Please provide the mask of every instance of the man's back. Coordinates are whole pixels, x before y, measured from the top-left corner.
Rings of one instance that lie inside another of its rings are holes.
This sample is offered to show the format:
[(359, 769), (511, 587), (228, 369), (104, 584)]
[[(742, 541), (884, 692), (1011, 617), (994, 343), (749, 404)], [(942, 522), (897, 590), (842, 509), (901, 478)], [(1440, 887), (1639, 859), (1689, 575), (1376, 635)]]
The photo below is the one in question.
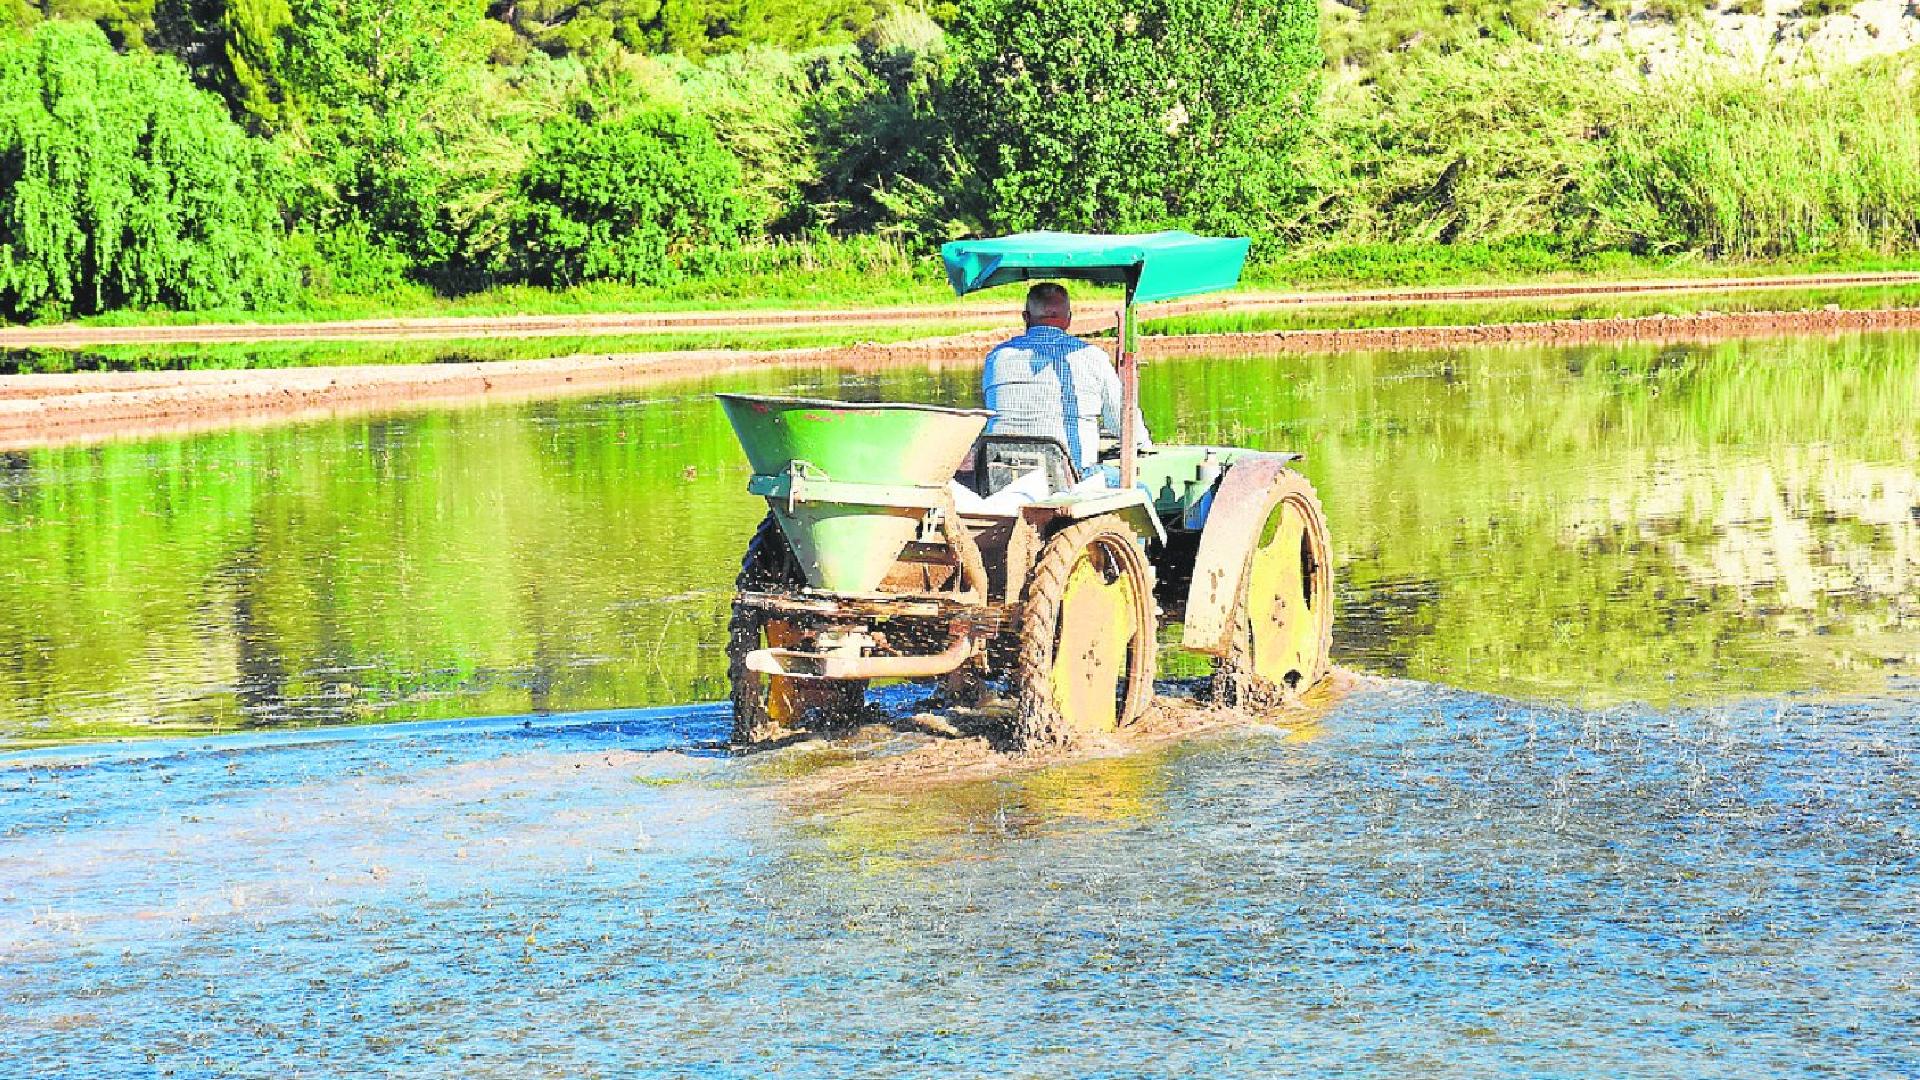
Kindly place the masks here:
[(1047, 436), (1062, 440), (1077, 466), (1085, 473), (1097, 464), (1100, 430), (1119, 431), (1120, 387), (1118, 376), (1106, 352), (1052, 325), (1034, 325), (1021, 335), (996, 348), (987, 358), (983, 379), (985, 407), (996, 414), (988, 426), (989, 433)]

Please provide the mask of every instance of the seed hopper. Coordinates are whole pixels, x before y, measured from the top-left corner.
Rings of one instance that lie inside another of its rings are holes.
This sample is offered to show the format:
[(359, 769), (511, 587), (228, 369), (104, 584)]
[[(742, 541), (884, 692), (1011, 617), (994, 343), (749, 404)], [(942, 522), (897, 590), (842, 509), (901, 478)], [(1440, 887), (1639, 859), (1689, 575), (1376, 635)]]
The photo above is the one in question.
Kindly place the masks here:
[(770, 510), (747, 546), (731, 614), (729, 657), (737, 746), (761, 745), (800, 730), (830, 727), (858, 711), (875, 680), (936, 680), (956, 704), (975, 704), (996, 693), (1012, 701), (1003, 732), (1011, 745), (1062, 745), (1133, 723), (1150, 704), (1161, 636), (1213, 659), (1213, 694), (1230, 705), (1291, 700), (1326, 675), (1331, 633), (1330, 537), (1315, 491), (1293, 465), (1299, 455), (1227, 446), (1134, 446), (1139, 377), (1134, 305), (1229, 288), (1238, 281), (1248, 242), (1171, 233), (1118, 237), (1034, 233), (946, 245), (942, 253), (957, 295), (1024, 280), (1072, 279), (1124, 288), (1117, 338), (1123, 401), (1122, 435), (1093, 476), (1080, 476), (1064, 444), (1048, 438), (983, 434), (989, 413), (924, 405), (855, 403), (725, 394), (720, 399), (754, 471), (749, 488)]

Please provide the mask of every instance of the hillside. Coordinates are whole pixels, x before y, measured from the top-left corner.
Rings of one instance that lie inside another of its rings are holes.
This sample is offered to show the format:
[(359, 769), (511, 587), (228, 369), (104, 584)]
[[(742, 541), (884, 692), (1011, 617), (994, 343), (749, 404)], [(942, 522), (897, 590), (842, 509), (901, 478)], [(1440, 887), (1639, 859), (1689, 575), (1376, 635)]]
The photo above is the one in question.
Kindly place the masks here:
[(1852, 64), (1920, 46), (1920, 6), (1906, 0), (1658, 0), (1651, 2), (1550, 3), (1540, 0), (1501, 3), (1488, 0), (1413, 0), (1403, 3), (1378, 3), (1367, 0), (1327, 0), (1323, 5), (1323, 38), (1332, 68), (1370, 67), (1415, 49), (1454, 47), (1478, 40), (1520, 38), (1555, 47), (1570, 46), (1585, 52), (1625, 51), (1650, 74), (1668, 77), (1705, 66), (1745, 72)]
[(1909, 102), (1920, 55), (1920, 10), (1905, 0), (1551, 3), (1546, 0), (979, 0), (923, 6), (882, 0), (578, 0), (0, 0), (0, 196), (0, 317), (35, 321), (156, 310), (375, 314), (490, 290), (512, 290), (515, 309), (586, 289), (593, 306), (903, 290), (937, 279), (927, 256), (946, 238), (1037, 227), (1120, 232), (1175, 227), (1252, 236), (1258, 275), (1275, 282), (1370, 285), (1769, 262), (1784, 270), (1903, 266), (1920, 255), (1920, 119)]

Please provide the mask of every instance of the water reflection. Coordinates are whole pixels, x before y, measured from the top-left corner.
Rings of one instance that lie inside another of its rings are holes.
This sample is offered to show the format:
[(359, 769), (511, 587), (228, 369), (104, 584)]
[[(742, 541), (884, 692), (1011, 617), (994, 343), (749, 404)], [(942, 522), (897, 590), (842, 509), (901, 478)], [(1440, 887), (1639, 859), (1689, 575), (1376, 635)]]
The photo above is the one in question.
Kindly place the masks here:
[(959, 849), (1062, 830), (1118, 829), (1146, 826), (1162, 812), (1170, 765), (1181, 751), (1161, 750), (1022, 771), (990, 780), (921, 782), (897, 787), (834, 789), (791, 800), (812, 856), (828, 866), (866, 876), (888, 878), (911, 866), (950, 861)]
[[(813, 372), (745, 376), (599, 399), (412, 414), (9, 455), (0, 474), (0, 739), (451, 717), (712, 700), (724, 695), (721, 624), (737, 552), (760, 510), (743, 492), (747, 471), (709, 394), (719, 388), (970, 403), (975, 374), (964, 370), (871, 376)], [(1145, 407), (1159, 437), (1305, 449), (1335, 529), (1342, 586), (1337, 652), (1355, 667), (1536, 698), (1592, 702), (1700, 700), (1786, 690), (1872, 693), (1920, 667), (1920, 337), (1884, 335), (1699, 346), (1500, 350), (1165, 362), (1150, 371)]]

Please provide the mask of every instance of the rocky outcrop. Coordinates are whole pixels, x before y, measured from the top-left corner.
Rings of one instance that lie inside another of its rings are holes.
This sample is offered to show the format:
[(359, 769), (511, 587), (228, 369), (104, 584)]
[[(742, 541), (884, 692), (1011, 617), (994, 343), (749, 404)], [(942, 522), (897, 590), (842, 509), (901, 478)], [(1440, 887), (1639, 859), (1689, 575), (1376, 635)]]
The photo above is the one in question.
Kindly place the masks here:
[(1624, 50), (1651, 77), (1667, 77), (1707, 68), (1748, 72), (1779, 71), (1790, 73), (1859, 62), (1920, 47), (1920, 0), (1865, 0), (1851, 5), (1813, 0), (1712, 0), (1700, 15), (1672, 17), (1647, 4), (1633, 4), (1622, 17), (1591, 3), (1564, 5), (1548, 17), (1556, 36), (1578, 48)]

